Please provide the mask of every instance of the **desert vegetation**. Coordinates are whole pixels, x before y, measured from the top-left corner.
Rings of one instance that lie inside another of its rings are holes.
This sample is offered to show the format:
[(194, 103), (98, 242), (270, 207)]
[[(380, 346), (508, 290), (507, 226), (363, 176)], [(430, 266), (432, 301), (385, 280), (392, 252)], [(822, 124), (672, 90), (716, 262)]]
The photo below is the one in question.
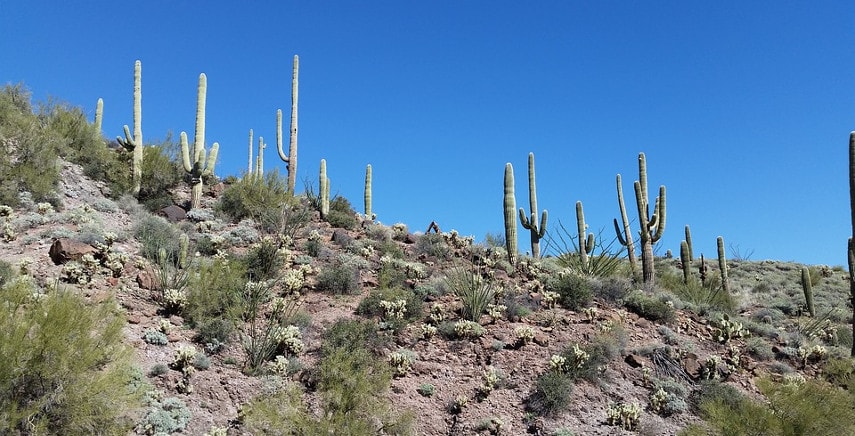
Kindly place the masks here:
[[(504, 167), (504, 205), (505, 232), (486, 235), (483, 242), (431, 223), (426, 232), (413, 232), (406, 223), (387, 225), (377, 220), (383, 204), (371, 200), (372, 166), (367, 167), (362, 213), (331, 191), (324, 160), (318, 169), (318, 191), (296, 192), (298, 58), (294, 58), (289, 148), (285, 154), (281, 110), (277, 115), (277, 148), (287, 173), (264, 168), (263, 141), (256, 149), (250, 132), (247, 172), (222, 178), (216, 175), (217, 144), (207, 150), (204, 132), (206, 75), (199, 76), (195, 139), (143, 141), (140, 111), (141, 64), (134, 67), (134, 126), (115, 142), (104, 139), (100, 130), (100, 114), (90, 123), (82, 110), (57, 101), (33, 103), (24, 85), (7, 85), (0, 93), (0, 411), (0, 434), (205, 434), (357, 435), (536, 434), (827, 435), (855, 433), (853, 386), (851, 276), (844, 267), (727, 258), (722, 237), (711, 260), (692, 250), (692, 234), (688, 225), (677, 257), (657, 244), (667, 227), (666, 188), (650, 196), (645, 154), (638, 154), (638, 180), (633, 183), (636, 218), (630, 220), (618, 174), (615, 236), (589, 233), (582, 202), (576, 204), (576, 226), (568, 229), (537, 206), (534, 154), (528, 160), (529, 209), (517, 208), (513, 166)], [(528, 231), (531, 255), (522, 254), (516, 239), (518, 225)], [(855, 163), (855, 133), (849, 155)]]

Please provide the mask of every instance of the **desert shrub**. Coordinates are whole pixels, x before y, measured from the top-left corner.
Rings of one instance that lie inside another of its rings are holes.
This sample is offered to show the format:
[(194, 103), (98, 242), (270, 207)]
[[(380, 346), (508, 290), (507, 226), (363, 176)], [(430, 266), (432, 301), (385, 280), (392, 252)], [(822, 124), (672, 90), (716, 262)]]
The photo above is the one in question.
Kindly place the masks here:
[(277, 276), (284, 263), (284, 257), (280, 250), (283, 246), (279, 239), (275, 240), (272, 238), (266, 237), (258, 243), (251, 247), (242, 260), (246, 268), (247, 277), (252, 280), (258, 281), (271, 279)]
[(556, 371), (549, 370), (540, 375), (536, 380), (532, 391), (526, 400), (526, 409), (540, 416), (554, 416), (566, 409), (569, 404), (574, 383), (572, 379), (566, 375)]
[(589, 280), (580, 276), (575, 273), (568, 270), (564, 270), (555, 275), (551, 275), (545, 282), (544, 287), (546, 291), (555, 292), (559, 294), (559, 301), (561, 305), (570, 310), (577, 310), (590, 305), (592, 298), (591, 286)]
[(0, 292), (0, 303), (5, 309), (0, 312), (0, 372), (0, 434), (91, 434), (97, 431), (106, 434), (126, 434), (132, 426), (128, 415), (139, 403), (141, 389), (136, 381), (137, 375), (131, 365), (131, 353), (122, 343), (124, 322), (113, 300), (88, 306), (82, 298), (68, 291), (57, 290), (39, 298), (34, 297), (35, 289), (25, 281), (14, 281), (5, 285)]
[(377, 317), (381, 319), (381, 326), (398, 332), (410, 322), (422, 318), (422, 300), (415, 295), (412, 290), (401, 288), (382, 288), (373, 291), (361, 301), (355, 312), (361, 316)]
[(257, 372), (263, 364), (278, 354), (283, 354), (287, 352), (296, 353), (302, 349), (302, 343), (299, 336), (299, 329), (295, 329), (293, 325), (299, 307), (296, 298), (274, 298), (270, 282), (247, 282), (241, 295), (240, 310), (245, 323), (239, 324), (241, 335), (241, 342), (247, 357), (246, 366), (250, 372)]
[(4, 260), (0, 260), (0, 288), (2, 288), (5, 284), (9, 282), (13, 279), (15, 275), (15, 271), (11, 263)]
[(318, 276), (317, 288), (322, 291), (331, 293), (336, 295), (349, 294), (354, 294), (358, 292), (360, 287), (359, 278), (359, 269), (351, 263), (339, 260), (327, 267), (320, 272)]
[(640, 290), (636, 290), (629, 293), (623, 300), (624, 306), (630, 311), (650, 321), (668, 323), (673, 322), (676, 316), (673, 306), (668, 302), (654, 296), (649, 296)]
[(746, 340), (746, 351), (752, 356), (762, 361), (767, 361), (774, 358), (774, 353), (770, 344), (762, 337), (751, 337)]
[(187, 304), (184, 314), (192, 326), (200, 326), (209, 320), (216, 319), (225, 319), (229, 320), (241, 316), (237, 312), (246, 281), (245, 277), (246, 271), (243, 265), (239, 262), (229, 261), (225, 259), (213, 259), (208, 261), (203, 260), (197, 263), (196, 273), (190, 276), (187, 286)]
[(415, 247), (416, 254), (421, 255), (422, 254), (440, 259), (449, 259), (451, 252), (451, 250), (447, 243), (445, 238), (441, 234), (433, 233), (427, 233), (419, 236), (416, 242)]
[(351, 229), (355, 228), (357, 223), (356, 212), (346, 198), (339, 196), (337, 196), (330, 201), (329, 212), (326, 217), (326, 221), (335, 228)]
[(492, 280), (483, 276), (479, 268), (472, 269), (464, 267), (456, 267), (448, 272), (445, 279), (447, 286), (463, 301), (463, 306), (462, 317), (466, 320), (477, 322), (486, 310), (488, 305), (494, 302), (496, 292), (496, 288)]
[(579, 254), (578, 231), (574, 226), (572, 232), (564, 227), (559, 219), (557, 228), (546, 234), (544, 251), (552, 255), (560, 266), (568, 269), (581, 276), (588, 277), (608, 277), (614, 275), (621, 265), (621, 250), (613, 250), (617, 238), (614, 238), (607, 242), (604, 238), (602, 231), (593, 238), (594, 246), (585, 248), (590, 252), (584, 258)]
[(224, 191), (215, 207), (217, 211), (221, 212), (235, 223), (248, 218), (260, 224), (265, 231), (271, 232), (280, 228), (283, 223), (283, 208), (294, 202), (293, 196), (288, 193), (286, 180), (281, 177), (276, 169), (264, 174), (263, 178), (253, 177), (245, 177), (230, 185)]
[(167, 258), (177, 260), (179, 256), (179, 247), (180, 231), (162, 217), (147, 214), (143, 214), (133, 229), (134, 237), (141, 243), (140, 254), (151, 261), (158, 262), (161, 249), (166, 250), (165, 254)]
[(170, 134), (165, 139), (156, 144), (144, 147), (143, 151), (142, 172), (140, 191), (138, 201), (151, 211), (156, 211), (173, 204), (173, 200), (169, 191), (175, 188), (182, 182), (185, 172), (182, 165), (174, 157), (178, 157), (179, 147), (172, 139)]
[(681, 283), (672, 288), (672, 292), (685, 303), (689, 303), (691, 307), (695, 312), (703, 314), (713, 311), (731, 313), (735, 310), (737, 302), (729, 292), (725, 292), (721, 287), (721, 283), (720, 279), (716, 280), (709, 279), (703, 284), (695, 280), (690, 280), (689, 283)]
[(148, 408), (141, 422), (137, 424), (137, 431), (147, 435), (152, 435), (171, 434), (185, 429), (191, 418), (191, 412), (183, 401), (174, 397), (163, 398), (162, 393), (155, 393), (148, 398), (147, 403)]

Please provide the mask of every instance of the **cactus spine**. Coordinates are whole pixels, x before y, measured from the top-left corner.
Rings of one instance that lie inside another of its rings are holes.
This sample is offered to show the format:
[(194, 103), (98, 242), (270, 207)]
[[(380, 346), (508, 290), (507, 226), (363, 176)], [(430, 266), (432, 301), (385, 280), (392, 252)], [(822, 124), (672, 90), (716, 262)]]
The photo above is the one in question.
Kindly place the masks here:
[(802, 267), (801, 272), (801, 283), (803, 290), (806, 304), (808, 312), (811, 317), (815, 317), (815, 310), (812, 290), (812, 286), (809, 269), (806, 267)]
[(330, 191), (329, 180), (327, 177), (326, 167), (326, 163), (325, 159), (321, 159), (320, 164), (319, 180), (320, 212), (321, 219), (325, 219), (329, 211), (329, 195)]
[(587, 233), (587, 225), (585, 222), (583, 206), (581, 201), (577, 201), (576, 204), (577, 231), (578, 231), (578, 251), (582, 264), (588, 266), (588, 257), (593, 251), (595, 241), (593, 233)]
[(722, 283), (722, 290), (727, 293), (729, 293), (728, 277), (727, 264), (725, 256), (724, 241), (722, 236), (717, 237), (717, 241), (718, 259), (720, 272)]
[(248, 152), (249, 156), (248, 163), (247, 176), (250, 177), (252, 176), (253, 168), (253, 129), (249, 130)]
[(687, 244), (687, 250), (688, 258), (690, 262), (694, 260), (693, 253), (693, 248), (690, 229), (689, 225), (685, 225), (685, 240)]
[(277, 110), (277, 147), (280, 158), (286, 163), (286, 168), (288, 172), (288, 189), (293, 195), (295, 187), (297, 164), (297, 142), (298, 120), (298, 87), (299, 65), (299, 59), (296, 54), (293, 59), (292, 80), (292, 91), (291, 116), (289, 154), (284, 153), (281, 137), (281, 110)]
[(642, 254), (642, 278), (644, 283), (653, 283), (655, 274), (654, 265), (653, 244), (659, 240), (664, 232), (666, 220), (666, 190), (664, 184), (659, 187), (659, 195), (656, 199), (653, 214), (649, 216), (649, 201), (647, 185), (646, 159), (643, 152), (638, 155), (639, 171), (639, 180), (634, 183), (639, 219)]
[(94, 126), (99, 136), (102, 136), (102, 130), (103, 108), (103, 100), (104, 99), (100, 98), (97, 100), (95, 117)]
[(547, 219), (547, 211), (543, 210), (539, 227), (537, 220), (537, 205), (534, 158), (534, 154), (529, 152), (528, 161), (528, 183), (530, 201), (531, 219), (527, 218), (523, 208), (519, 208), (519, 215), (522, 226), (530, 231), (530, 235), (532, 254), (533, 258), (540, 258), (540, 240), (544, 235), (546, 231)]
[(509, 262), (515, 266), (518, 254), (518, 248), (516, 220), (516, 208), (514, 188), (514, 181), (513, 168), (511, 163), (507, 163), (505, 168), (504, 177), (504, 219), (506, 246)]
[(689, 284), (691, 277), (690, 265), (691, 264), (688, 245), (687, 241), (681, 241), (680, 248), (680, 253), (681, 263), (684, 279), (684, 284)]
[(127, 125), (124, 126), (124, 130), (125, 138), (117, 137), (117, 142), (126, 149), (132, 152), (132, 177), (133, 185), (132, 192), (135, 197), (138, 197), (141, 187), (142, 166), (143, 154), (143, 142), (141, 126), (141, 61), (136, 60), (134, 70), (134, 91), (133, 124), (133, 137)]
[(627, 248), (627, 253), (632, 277), (637, 281), (637, 264), (634, 244), (624, 201), (622, 186), (621, 175), (617, 174), (616, 178), (617, 192), (623, 227), (622, 229), (619, 227), (617, 219), (614, 219), (614, 226), (617, 238), (619, 243)]
[(197, 92), (197, 107), (192, 162), (191, 159), (186, 132), (181, 132), (180, 139), (183, 165), (186, 172), (190, 174), (192, 187), (191, 196), (191, 208), (198, 208), (200, 205), (203, 187), (203, 177), (209, 176), (213, 174), (218, 152), (219, 144), (215, 142), (212, 147), (210, 154), (206, 159), (205, 140), (205, 119), (206, 91), (207, 85), (206, 76), (203, 72), (199, 77)]
[(372, 167), (369, 163), (366, 168), (364, 191), (364, 208), (365, 218), (373, 220), (372, 207)]
[[(850, 299), (853, 304), (853, 335), (855, 335), (855, 277), (852, 276), (855, 271), (855, 131), (850, 132), (849, 145), (849, 173), (850, 195), (850, 207), (852, 230), (852, 236), (848, 239), (847, 250), (847, 256), (849, 271)], [(854, 340), (850, 356), (855, 357), (855, 342)]]

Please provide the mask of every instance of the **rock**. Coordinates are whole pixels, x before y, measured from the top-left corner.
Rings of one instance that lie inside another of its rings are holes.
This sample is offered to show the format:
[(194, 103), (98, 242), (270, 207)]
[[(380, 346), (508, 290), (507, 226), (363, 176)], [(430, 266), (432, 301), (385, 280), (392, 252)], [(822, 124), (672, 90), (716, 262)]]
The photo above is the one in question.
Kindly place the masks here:
[(336, 229), (333, 233), (331, 240), (340, 246), (344, 247), (348, 246), (353, 239), (345, 230), (341, 229)]
[(214, 198), (218, 198), (221, 196), (225, 189), (225, 184), (221, 182), (210, 186), (209, 192), (210, 196)]
[(54, 241), (49, 250), (49, 255), (54, 264), (59, 265), (73, 260), (76, 261), (80, 260), (84, 255), (89, 254), (95, 255), (98, 251), (94, 247), (88, 244), (67, 238), (61, 238)]
[(533, 342), (538, 345), (544, 347), (548, 346), (549, 342), (549, 337), (546, 335), (542, 333), (538, 332), (536, 332), (533, 337)]
[(688, 353), (683, 359), (682, 363), (685, 370), (687, 374), (696, 379), (700, 376), (701, 372), (701, 365), (696, 354), (692, 353)]
[(130, 324), (140, 324), (142, 320), (141, 316), (136, 314), (131, 314), (127, 316), (127, 322)]
[(638, 356), (634, 354), (628, 354), (624, 360), (630, 367), (635, 368), (639, 368), (645, 365), (642, 360), (639, 356)]
[(403, 242), (407, 244), (413, 244), (417, 242), (417, 236), (411, 233), (408, 233), (404, 238)]
[(142, 270), (137, 276), (136, 281), (141, 289), (150, 290), (156, 290), (160, 289), (159, 279), (156, 273), (149, 267)]
[(164, 208), (157, 212), (157, 215), (165, 218), (169, 221), (175, 223), (186, 219), (186, 211), (182, 208), (176, 205), (171, 205)]

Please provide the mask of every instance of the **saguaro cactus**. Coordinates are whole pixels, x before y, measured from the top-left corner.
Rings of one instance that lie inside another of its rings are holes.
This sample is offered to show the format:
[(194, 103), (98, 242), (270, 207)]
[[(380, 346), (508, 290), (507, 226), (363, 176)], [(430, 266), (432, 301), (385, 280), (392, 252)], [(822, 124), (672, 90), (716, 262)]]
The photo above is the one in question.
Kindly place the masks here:
[(329, 211), (329, 204), (330, 188), (326, 170), (326, 163), (325, 159), (321, 159), (320, 164), (319, 181), (320, 211), (321, 219), (325, 219)]
[(522, 226), (530, 231), (530, 235), (532, 255), (535, 259), (540, 257), (540, 246), (539, 242), (546, 232), (547, 218), (547, 210), (542, 211), (540, 223), (538, 227), (537, 218), (537, 203), (534, 158), (533, 153), (529, 153), (528, 160), (528, 183), (530, 202), (531, 214), (529, 219), (526, 215), (523, 208), (519, 208), (519, 215)]
[(681, 263), (684, 279), (684, 284), (689, 284), (691, 277), (691, 270), (690, 268), (691, 264), (689, 252), (688, 244), (685, 240), (681, 242), (680, 249), (680, 253)]
[(815, 317), (815, 310), (812, 289), (812, 285), (809, 270), (807, 267), (802, 267), (801, 272), (801, 283), (802, 287), (808, 312), (811, 317)]
[(729, 292), (728, 277), (727, 264), (725, 256), (724, 242), (723, 237), (719, 236), (717, 239), (717, 243), (718, 259), (720, 272), (722, 283), (722, 290), (727, 293)]
[[(852, 236), (848, 239), (847, 250), (847, 255), (849, 270), (850, 298), (853, 305), (853, 335), (855, 335), (855, 276), (853, 276), (855, 273), (855, 131), (850, 132), (849, 145), (849, 173), (850, 195), (850, 206), (852, 230)], [(855, 357), (855, 342), (854, 340), (850, 356)]]
[(286, 168), (288, 172), (288, 188), (289, 192), (294, 193), (296, 180), (297, 162), (297, 142), (298, 120), (298, 87), (299, 65), (299, 59), (296, 54), (293, 59), (292, 80), (292, 91), (291, 116), (289, 154), (285, 154), (283, 149), (281, 129), (281, 110), (277, 110), (277, 147), (280, 158), (286, 163)]
[(191, 194), (191, 208), (199, 208), (203, 187), (203, 177), (209, 176), (213, 174), (218, 152), (219, 144), (215, 142), (212, 147), (210, 153), (206, 159), (205, 140), (205, 119), (206, 91), (207, 85), (206, 76), (203, 72), (199, 77), (199, 82), (197, 90), (197, 107), (192, 162), (186, 133), (181, 131), (180, 138), (183, 165), (186, 172), (190, 174), (192, 187)]
[(103, 98), (98, 98), (96, 106), (96, 110), (94, 124), (96, 130), (99, 136), (103, 135), (102, 134), (102, 130), (103, 108)]
[(252, 177), (253, 167), (254, 163), (253, 158), (253, 129), (249, 130), (248, 153), (249, 156), (248, 161), (247, 177)]
[(688, 257), (690, 262), (694, 260), (693, 253), (693, 248), (691, 234), (689, 225), (685, 225), (685, 240), (687, 244), (687, 250)]
[(577, 201), (576, 204), (577, 231), (578, 231), (578, 251), (582, 265), (588, 266), (588, 257), (593, 251), (595, 240), (594, 233), (587, 233), (587, 225), (585, 222), (583, 206), (581, 201)]
[(505, 229), (506, 247), (508, 255), (508, 259), (511, 265), (516, 265), (518, 250), (515, 195), (514, 190), (514, 181), (513, 168), (511, 163), (507, 163), (505, 168), (504, 177), (504, 223)]
[(364, 190), (364, 211), (366, 219), (374, 220), (372, 212), (372, 167), (369, 163), (366, 167)]
[(638, 157), (639, 169), (639, 180), (634, 182), (634, 186), (638, 208), (642, 254), (642, 278), (644, 283), (653, 283), (655, 274), (654, 265), (653, 244), (659, 240), (664, 232), (666, 220), (666, 190), (664, 184), (659, 187), (659, 195), (656, 199), (653, 215), (649, 215), (649, 201), (647, 185), (646, 159), (644, 153), (640, 153)]
[(616, 179), (617, 193), (621, 216), (623, 227), (619, 227), (617, 219), (614, 219), (614, 226), (617, 238), (619, 243), (627, 248), (627, 254), (632, 276), (637, 281), (637, 264), (634, 244), (623, 196), (621, 175), (617, 174)]
[(256, 161), (255, 177), (259, 179), (263, 177), (264, 158), (263, 156), (266, 145), (263, 140), (263, 137), (259, 136), (258, 147), (258, 151)]
[(141, 126), (141, 61), (136, 60), (134, 70), (134, 92), (133, 121), (133, 137), (127, 125), (124, 126), (124, 130), (125, 138), (117, 137), (117, 142), (126, 149), (132, 152), (132, 177), (133, 184), (132, 193), (136, 197), (140, 194), (141, 184), (143, 152), (143, 140)]

